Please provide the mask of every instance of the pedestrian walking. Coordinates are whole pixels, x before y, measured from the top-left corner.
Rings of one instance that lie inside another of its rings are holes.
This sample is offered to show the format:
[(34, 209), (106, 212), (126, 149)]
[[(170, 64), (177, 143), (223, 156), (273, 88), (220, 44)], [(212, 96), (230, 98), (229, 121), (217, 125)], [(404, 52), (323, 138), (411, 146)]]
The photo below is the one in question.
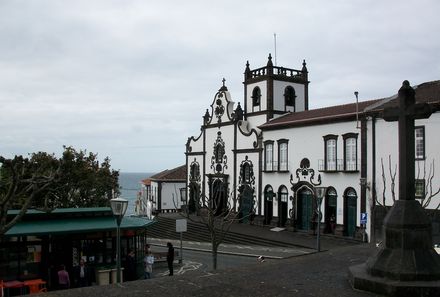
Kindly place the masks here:
[(62, 265), (61, 264), (60, 269), (58, 272), (58, 281), (59, 289), (66, 289), (70, 288), (70, 282), (69, 273), (66, 271), (65, 266), (66, 265)]
[(171, 276), (173, 275), (173, 271), (174, 253), (174, 248), (171, 242), (168, 242), (167, 244), (168, 250), (167, 257), (167, 261), (169, 272), (169, 276)]
[(145, 258), (144, 259), (144, 272), (145, 270), (144, 278), (147, 279), (151, 279), (153, 274), (152, 273), (153, 271), (154, 257), (151, 252), (151, 250), (147, 249)]

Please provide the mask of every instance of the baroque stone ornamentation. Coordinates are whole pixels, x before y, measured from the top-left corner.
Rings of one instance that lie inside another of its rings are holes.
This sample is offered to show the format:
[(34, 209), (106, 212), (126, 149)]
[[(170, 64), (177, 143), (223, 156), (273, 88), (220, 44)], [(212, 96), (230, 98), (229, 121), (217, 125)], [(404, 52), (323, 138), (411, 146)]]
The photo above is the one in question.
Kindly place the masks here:
[(190, 182), (200, 182), (201, 180), (200, 170), (200, 166), (199, 164), (196, 160), (196, 158), (194, 158), (194, 160), (190, 165), (190, 174), (189, 178)]
[(219, 125), (221, 122), (221, 118), (224, 114), (225, 110), (225, 107), (223, 106), (221, 98), (223, 97), (223, 93), (219, 93), (218, 98), (216, 101), (216, 106), (214, 112), (218, 120)]
[[(300, 163), (300, 168), (296, 169), (296, 173), (297, 183), (302, 181), (303, 182), (308, 182), (314, 186), (319, 186), (321, 183), (321, 177), (319, 173), (317, 179), (316, 183), (314, 179), (315, 177), (315, 170), (311, 168), (310, 167), (310, 163), (309, 159), (305, 158), (303, 158)], [(294, 185), (293, 179), (293, 175), (291, 175), (290, 180), (291, 184)]]
[(227, 165), (227, 157), (225, 153), (225, 144), (221, 136), (221, 132), (219, 130), (217, 133), (217, 138), (214, 144), (213, 149), (213, 155), (211, 159), (211, 168), (212, 170), (213, 168), (216, 173), (224, 173), (224, 170), (228, 168)]

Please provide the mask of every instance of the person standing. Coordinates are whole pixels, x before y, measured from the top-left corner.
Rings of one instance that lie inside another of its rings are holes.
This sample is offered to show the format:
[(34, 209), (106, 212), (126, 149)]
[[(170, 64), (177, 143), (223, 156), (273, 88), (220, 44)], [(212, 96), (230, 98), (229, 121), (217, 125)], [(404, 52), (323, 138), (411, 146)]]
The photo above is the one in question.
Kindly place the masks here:
[(85, 264), (85, 263), (84, 259), (80, 259), (80, 261), (79, 266), (76, 266), (75, 269), (75, 281), (77, 286), (80, 287), (84, 287), (89, 286), (89, 281), (90, 277), (89, 273), (89, 269)]
[(65, 268), (65, 265), (61, 265), (60, 268), (60, 270), (58, 272), (58, 280), (59, 288), (62, 289), (66, 289), (70, 288), (70, 280), (69, 275)]
[(126, 268), (125, 266), (126, 272), (126, 280), (128, 281), (132, 281), (137, 279), (137, 274), (136, 263), (135, 254), (133, 250), (130, 250), (126, 258)]
[(150, 279), (152, 278), (152, 274), (154, 261), (154, 257), (151, 252), (151, 250), (147, 250), (146, 253), (146, 255), (144, 259), (145, 274), (144, 278), (146, 279)]
[(167, 257), (167, 261), (169, 272), (169, 276), (172, 276), (173, 274), (173, 270), (174, 254), (174, 250), (173, 246), (171, 242), (168, 242), (167, 244), (168, 250)]

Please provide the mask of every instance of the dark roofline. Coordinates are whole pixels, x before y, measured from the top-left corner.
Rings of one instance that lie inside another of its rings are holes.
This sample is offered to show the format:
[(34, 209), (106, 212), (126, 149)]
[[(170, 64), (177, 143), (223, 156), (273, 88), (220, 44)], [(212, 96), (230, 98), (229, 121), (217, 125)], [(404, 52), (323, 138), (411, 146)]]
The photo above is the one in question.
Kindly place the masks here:
[[(351, 121), (356, 119), (356, 103), (348, 103), (350, 104), (337, 105), (315, 109), (294, 113), (290, 113), (274, 119), (258, 127), (262, 130), (284, 129), (294, 127), (317, 125), (331, 123)], [(359, 115), (361, 115), (363, 109), (379, 101), (377, 98), (376, 100), (371, 100), (359, 102)]]
[[(350, 104), (339, 105), (310, 110), (299, 112), (289, 113), (269, 121), (258, 127), (262, 130), (282, 129), (294, 127), (317, 125), (331, 123), (351, 121), (356, 120), (356, 103), (348, 103)], [(440, 80), (421, 83), (413, 87), (416, 92), (416, 98), (417, 102), (422, 102), (430, 104), (433, 112), (440, 111)], [(397, 94), (388, 97), (359, 102), (358, 109), (358, 114), (359, 118), (371, 115), (376, 115), (380, 117), (384, 108), (396, 105)]]
[(168, 169), (158, 173), (154, 175), (149, 178), (150, 181), (161, 181), (165, 182), (178, 181), (186, 181), (186, 165), (182, 165), (180, 166), (172, 169)]

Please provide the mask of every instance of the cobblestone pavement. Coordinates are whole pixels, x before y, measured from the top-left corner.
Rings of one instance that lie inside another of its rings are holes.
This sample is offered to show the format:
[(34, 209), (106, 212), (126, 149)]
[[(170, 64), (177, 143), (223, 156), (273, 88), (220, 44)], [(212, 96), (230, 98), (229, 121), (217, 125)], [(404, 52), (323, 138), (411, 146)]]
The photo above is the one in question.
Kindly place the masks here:
[(325, 297), (334, 296), (343, 297), (366, 296), (377, 296), (372, 294), (353, 290), (348, 281), (348, 267), (365, 262), (368, 257), (374, 252), (374, 247), (366, 244), (360, 244), (332, 249), (318, 253), (312, 253), (304, 256), (287, 258), (281, 260), (248, 265), (232, 269), (218, 270), (214, 272), (192, 273), (167, 277), (159, 277), (149, 280), (142, 280), (124, 283), (120, 285), (109, 285), (50, 292), (43, 295), (47, 297), (102, 296), (108, 297), (119, 296), (145, 296), (152, 295), (156, 297), (183, 296), (208, 296), (212, 297), (223, 296), (320, 296)]
[[(376, 250), (373, 246), (345, 238), (340, 238), (332, 236), (322, 236), (321, 241), (322, 252), (316, 252), (316, 236), (308, 234), (288, 231), (276, 232), (271, 232), (270, 228), (237, 224), (230, 229), (234, 232), (241, 233), (271, 240), (292, 244), (292, 247), (265, 247), (249, 245), (222, 244), (219, 249), (219, 253), (232, 254), (254, 257), (263, 255), (267, 258), (278, 259), (260, 263), (256, 261), (252, 264), (215, 271), (205, 271), (200, 269), (201, 263), (183, 260), (183, 265), (175, 266), (175, 275), (171, 277), (166, 276), (168, 271), (157, 269), (154, 279), (129, 282), (118, 285), (97, 286), (45, 293), (44, 297), (61, 297), (92, 296), (96, 297), (131, 296), (135, 297), (152, 295), (156, 297), (183, 296), (207, 296), (211, 297), (224, 296), (316, 296), (329, 297), (376, 296), (368, 293), (353, 290), (348, 281), (348, 267), (363, 263)], [(183, 241), (183, 248), (199, 251), (211, 251), (210, 243)], [(170, 240), (149, 238), (149, 243), (162, 248)], [(180, 249), (180, 240), (172, 241), (176, 250)]]

